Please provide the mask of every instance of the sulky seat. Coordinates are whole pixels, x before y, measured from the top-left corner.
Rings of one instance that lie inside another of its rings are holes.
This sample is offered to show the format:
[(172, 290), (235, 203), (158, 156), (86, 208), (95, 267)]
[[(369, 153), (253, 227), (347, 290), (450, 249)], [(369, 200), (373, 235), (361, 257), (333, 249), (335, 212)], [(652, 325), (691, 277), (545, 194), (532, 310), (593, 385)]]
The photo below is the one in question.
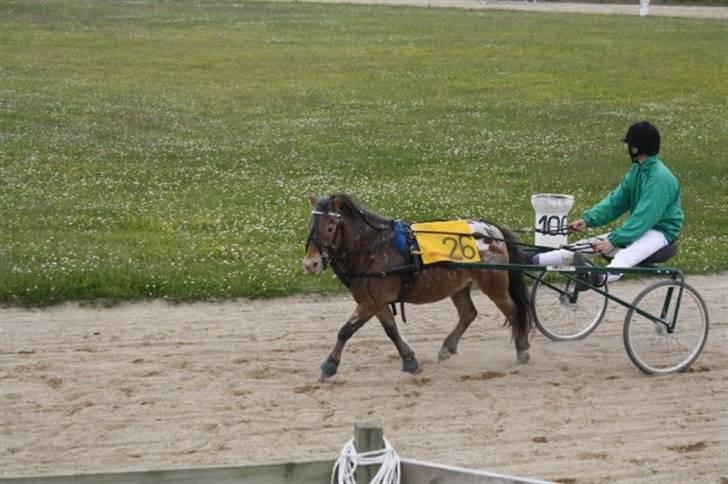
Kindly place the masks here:
[(677, 240), (660, 249), (651, 255), (646, 259), (639, 264), (638, 265), (640, 266), (663, 263), (675, 256), (678, 252), (678, 245)]

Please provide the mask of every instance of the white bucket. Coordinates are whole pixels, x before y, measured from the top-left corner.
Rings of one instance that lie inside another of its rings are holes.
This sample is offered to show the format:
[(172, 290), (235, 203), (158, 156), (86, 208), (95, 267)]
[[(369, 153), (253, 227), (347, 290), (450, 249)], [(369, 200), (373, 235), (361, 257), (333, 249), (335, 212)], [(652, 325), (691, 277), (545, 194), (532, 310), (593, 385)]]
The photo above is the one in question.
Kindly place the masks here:
[[(531, 203), (535, 211), (535, 223), (534, 228), (541, 231), (561, 231), (566, 229), (568, 225), (568, 214), (574, 203), (574, 199), (571, 195), (542, 193), (532, 195), (531, 199)], [(547, 235), (537, 231), (535, 234), (535, 245), (557, 248), (568, 243), (568, 239), (567, 235)]]
[(639, 11), (641, 17), (647, 16), (649, 14), (650, 4), (650, 0), (640, 0), (640, 7)]

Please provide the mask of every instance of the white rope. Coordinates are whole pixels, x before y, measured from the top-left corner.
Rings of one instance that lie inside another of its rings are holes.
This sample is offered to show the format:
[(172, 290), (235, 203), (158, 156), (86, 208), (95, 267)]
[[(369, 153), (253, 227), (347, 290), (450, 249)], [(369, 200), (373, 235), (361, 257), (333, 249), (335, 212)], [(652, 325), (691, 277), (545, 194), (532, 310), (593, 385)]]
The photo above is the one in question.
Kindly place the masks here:
[(353, 438), (343, 446), (341, 453), (334, 466), (332, 472), (330, 484), (357, 484), (354, 476), (357, 466), (381, 464), (380, 468), (369, 484), (400, 484), (400, 459), (394, 449), (384, 437), (384, 442), (385, 448), (379, 450), (360, 453), (357, 453)]

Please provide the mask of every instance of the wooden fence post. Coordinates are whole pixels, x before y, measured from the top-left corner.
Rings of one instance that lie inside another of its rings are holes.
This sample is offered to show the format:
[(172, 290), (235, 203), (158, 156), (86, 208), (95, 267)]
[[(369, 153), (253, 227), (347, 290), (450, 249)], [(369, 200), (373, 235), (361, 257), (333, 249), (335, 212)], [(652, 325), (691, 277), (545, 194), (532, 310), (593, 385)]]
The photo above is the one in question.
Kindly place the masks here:
[[(377, 421), (363, 421), (355, 423), (354, 428), (354, 444), (358, 453), (380, 450), (384, 448), (383, 431), (382, 425)], [(368, 484), (375, 475), (379, 469), (375, 465), (358, 466), (355, 475), (357, 484)]]

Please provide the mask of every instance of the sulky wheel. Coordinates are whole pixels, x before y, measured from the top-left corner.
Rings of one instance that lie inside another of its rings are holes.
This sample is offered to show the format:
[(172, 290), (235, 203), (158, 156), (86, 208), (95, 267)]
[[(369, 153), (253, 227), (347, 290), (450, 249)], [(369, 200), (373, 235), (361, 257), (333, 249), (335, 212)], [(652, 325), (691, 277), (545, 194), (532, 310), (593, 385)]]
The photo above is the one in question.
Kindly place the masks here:
[[(706, 342), (709, 328), (708, 312), (704, 301), (695, 289), (681, 281), (668, 280), (656, 283), (646, 288), (636, 297), (626, 315), (623, 331), (624, 344), (628, 355), (634, 364), (643, 371), (650, 374), (663, 374), (684, 371), (698, 358)], [(654, 316), (669, 322), (675, 321), (674, 331), (669, 331), (667, 325), (653, 320)], [(680, 288), (683, 292), (680, 298)]]
[[(545, 336), (554, 341), (570, 341), (584, 338), (594, 331), (601, 321), (606, 311), (608, 300), (608, 296), (592, 290), (576, 291), (574, 276), (552, 271), (544, 271), (536, 277), (531, 293), (531, 297), (536, 325)], [(602, 290), (607, 291), (606, 284)]]

